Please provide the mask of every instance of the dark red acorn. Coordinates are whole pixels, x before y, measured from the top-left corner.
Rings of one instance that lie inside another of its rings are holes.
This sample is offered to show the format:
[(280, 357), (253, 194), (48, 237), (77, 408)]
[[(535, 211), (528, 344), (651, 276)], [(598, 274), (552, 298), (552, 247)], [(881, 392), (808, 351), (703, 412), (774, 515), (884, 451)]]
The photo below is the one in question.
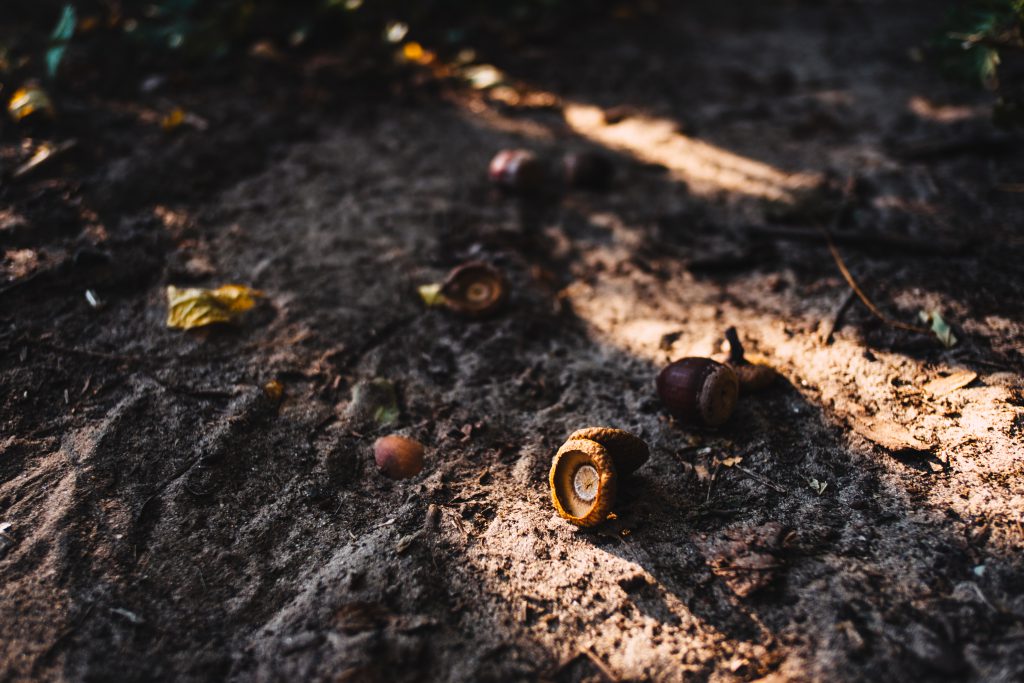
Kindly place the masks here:
[(499, 152), (492, 160), (489, 167), (489, 177), (492, 183), (504, 190), (521, 193), (532, 193), (541, 189), (545, 179), (544, 165), (532, 152), (522, 149), (507, 149)]
[(615, 174), (614, 166), (608, 157), (600, 153), (589, 151), (567, 153), (562, 159), (562, 169), (566, 185), (570, 187), (598, 191), (606, 190), (610, 186)]
[(727, 366), (707, 358), (689, 357), (675, 361), (664, 368), (657, 377), (657, 390), (660, 398), (671, 414), (684, 423), (699, 426), (716, 427), (726, 422), (734, 410), (738, 396), (739, 386), (736, 374)]

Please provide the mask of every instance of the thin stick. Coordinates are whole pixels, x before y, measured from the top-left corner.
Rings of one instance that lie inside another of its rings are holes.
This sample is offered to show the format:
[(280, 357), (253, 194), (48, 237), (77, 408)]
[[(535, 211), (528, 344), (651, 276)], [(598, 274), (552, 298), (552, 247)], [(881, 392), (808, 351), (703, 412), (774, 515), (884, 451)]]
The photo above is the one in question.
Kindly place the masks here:
[[(889, 325), (896, 328), (927, 335), (931, 334), (930, 330), (894, 319), (882, 312), (867, 296), (861, 289), (848, 269), (835, 244), (829, 227), (820, 224), (819, 228), (824, 236), (835, 263), (849, 286), (861, 301), (875, 317)], [(849, 203), (853, 182), (852, 176), (845, 185), (843, 200), (832, 222), (833, 227), (838, 224)]]
[(622, 680), (612, 672), (610, 670), (607, 666), (593, 651), (590, 646), (582, 650), (584, 654), (599, 670), (603, 676), (613, 683)]
[(765, 477), (737, 464), (732, 466), (737, 470), (754, 480), (780, 493), (787, 493), (786, 489)]

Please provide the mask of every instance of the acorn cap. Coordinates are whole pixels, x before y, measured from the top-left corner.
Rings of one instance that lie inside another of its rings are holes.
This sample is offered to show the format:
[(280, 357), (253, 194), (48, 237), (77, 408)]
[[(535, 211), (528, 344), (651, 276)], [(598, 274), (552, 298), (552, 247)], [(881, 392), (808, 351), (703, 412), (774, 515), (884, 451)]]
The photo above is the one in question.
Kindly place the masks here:
[(648, 460), (650, 453), (648, 446), (642, 439), (624, 430), (608, 427), (587, 427), (575, 431), (568, 437), (569, 441), (585, 439), (597, 442), (605, 448), (614, 461), (617, 472), (622, 476), (627, 476), (636, 470)]
[(553, 504), (558, 514), (572, 523), (584, 527), (594, 526), (604, 521), (610, 512), (616, 493), (616, 468), (612, 458), (604, 446), (595, 441), (585, 439), (567, 440), (553, 458), (549, 479)]
[(507, 293), (507, 288), (501, 272), (487, 263), (475, 261), (463, 264), (450, 271), (442, 285), (440, 291), (448, 308), (459, 313), (472, 316), (482, 316), (497, 310), (505, 300)]

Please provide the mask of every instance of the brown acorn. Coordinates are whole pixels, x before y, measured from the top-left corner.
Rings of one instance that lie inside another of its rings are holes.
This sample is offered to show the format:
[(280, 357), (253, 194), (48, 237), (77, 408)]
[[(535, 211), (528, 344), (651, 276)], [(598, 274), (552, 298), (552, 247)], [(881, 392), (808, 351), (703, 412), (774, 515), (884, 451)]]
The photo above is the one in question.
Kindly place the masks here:
[(689, 357), (671, 363), (660, 372), (657, 378), (657, 389), (659, 396), (671, 414), (684, 423), (700, 426), (715, 427), (725, 423), (734, 411), (739, 389), (738, 380), (735, 373), (727, 366), (707, 358)]
[(615, 500), (619, 478), (627, 475), (644, 463), (649, 455), (649, 449), (641, 439), (627, 432), (613, 428), (591, 427), (575, 431), (554, 456), (549, 475), (549, 482), (552, 500), (557, 513), (572, 523), (584, 527), (597, 525), (607, 519)]
[(491, 161), (489, 167), (489, 178), (492, 183), (503, 190), (520, 193), (533, 193), (541, 189), (545, 180), (545, 172), (543, 163), (530, 151), (522, 149), (507, 149), (499, 152)]
[(384, 475), (392, 479), (405, 479), (415, 476), (423, 469), (424, 461), (424, 448), (421, 443), (413, 439), (397, 435), (390, 435), (379, 438), (374, 444), (374, 453), (376, 465)]
[(462, 314), (477, 317), (486, 315), (495, 311), (504, 303), (507, 293), (507, 287), (500, 271), (487, 263), (474, 261), (465, 263), (450, 271), (441, 287), (440, 292), (444, 298), (444, 305), (450, 309)]
[(751, 393), (763, 390), (771, 385), (779, 376), (777, 371), (767, 364), (748, 360), (735, 327), (731, 327), (726, 330), (725, 335), (729, 345), (729, 358), (726, 362), (733, 370), (737, 376), (741, 390), (746, 393)]
[(562, 170), (566, 186), (589, 190), (600, 191), (608, 189), (614, 177), (615, 167), (607, 156), (596, 152), (587, 151), (567, 153), (562, 159)]

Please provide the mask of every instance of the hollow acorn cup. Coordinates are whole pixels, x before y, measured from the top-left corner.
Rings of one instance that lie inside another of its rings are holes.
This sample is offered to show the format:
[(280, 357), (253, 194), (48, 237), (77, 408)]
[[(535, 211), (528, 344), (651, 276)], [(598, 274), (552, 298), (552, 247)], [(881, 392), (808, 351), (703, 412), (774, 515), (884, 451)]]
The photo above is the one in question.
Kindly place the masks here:
[(492, 183), (503, 190), (526, 193), (538, 191), (544, 183), (545, 177), (544, 165), (532, 152), (522, 149), (507, 149), (499, 152), (490, 162), (488, 175)]
[(379, 438), (374, 444), (374, 455), (376, 464), (383, 474), (392, 479), (404, 479), (412, 477), (422, 471), (424, 462), (424, 448), (421, 443), (413, 439), (397, 435), (390, 435)]
[(552, 461), (549, 478), (552, 501), (558, 514), (572, 523), (584, 527), (594, 526), (604, 521), (612, 510), (620, 478), (628, 475), (642, 465), (649, 456), (649, 449), (641, 439), (625, 431), (606, 427), (591, 427), (575, 431), (559, 449)]
[(471, 316), (481, 316), (494, 312), (504, 303), (507, 293), (507, 287), (500, 271), (487, 263), (475, 261), (463, 264), (450, 271), (440, 289), (440, 293), (444, 298), (444, 305), (456, 312)]
[(675, 361), (664, 368), (657, 377), (657, 391), (661, 400), (672, 415), (686, 424), (711, 427), (719, 426), (728, 420), (734, 410), (739, 390), (739, 383), (736, 375), (731, 368), (708, 358), (690, 357)]

